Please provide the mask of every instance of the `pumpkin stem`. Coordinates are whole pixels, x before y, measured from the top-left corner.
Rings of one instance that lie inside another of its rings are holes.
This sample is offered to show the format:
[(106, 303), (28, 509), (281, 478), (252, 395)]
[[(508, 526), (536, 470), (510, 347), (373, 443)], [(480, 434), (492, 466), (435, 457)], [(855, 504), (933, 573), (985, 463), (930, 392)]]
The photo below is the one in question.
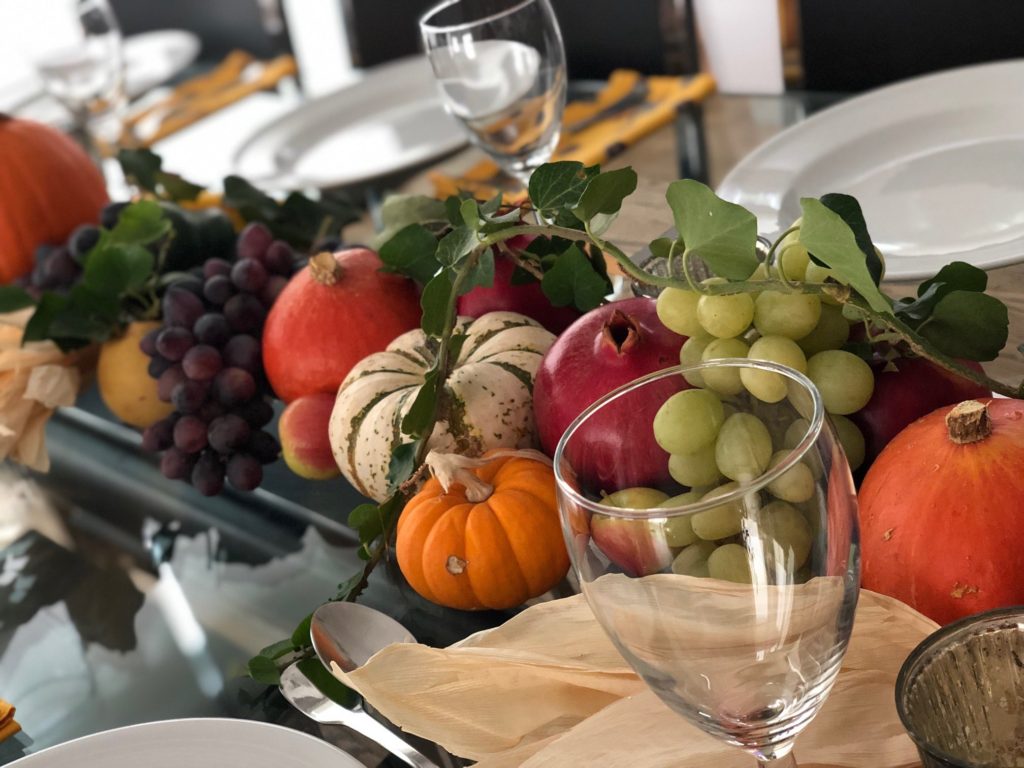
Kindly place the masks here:
[(516, 457), (540, 461), (550, 466), (552, 461), (541, 452), (531, 449), (501, 449), (490, 452), (486, 456), (479, 458), (472, 458), (454, 454), (439, 453), (436, 449), (429, 451), (424, 461), (425, 466), (429, 467), (433, 476), (437, 478), (446, 494), (454, 483), (460, 484), (465, 488), (467, 501), (477, 503), (488, 500), (495, 488), (481, 479), (471, 470), (484, 466), (497, 459)]
[(992, 424), (986, 404), (973, 400), (969, 400), (958, 404), (948, 412), (945, 419), (949, 438), (954, 444), (963, 445), (985, 440), (992, 432)]
[(622, 354), (627, 352), (640, 341), (641, 330), (635, 319), (620, 310), (615, 309), (604, 325), (602, 333), (605, 342), (615, 347), (617, 353)]
[(315, 281), (322, 285), (328, 286), (336, 284), (341, 277), (342, 273), (342, 269), (335, 258), (333, 254), (327, 251), (323, 251), (311, 257), (309, 261), (310, 270)]

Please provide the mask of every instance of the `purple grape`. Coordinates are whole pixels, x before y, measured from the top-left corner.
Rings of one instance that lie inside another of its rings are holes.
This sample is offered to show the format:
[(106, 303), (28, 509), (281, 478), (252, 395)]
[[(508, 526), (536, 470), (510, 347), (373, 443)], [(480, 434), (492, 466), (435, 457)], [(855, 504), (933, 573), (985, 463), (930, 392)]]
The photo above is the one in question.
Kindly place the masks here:
[(100, 222), (102, 227), (106, 229), (112, 229), (117, 225), (122, 211), (130, 202), (112, 202), (103, 208), (100, 215)]
[(280, 455), (281, 449), (280, 445), (274, 437), (267, 432), (260, 430), (253, 430), (248, 443), (246, 447), (246, 451), (254, 456), (262, 464), (268, 464), (272, 463), (278, 459)]
[(262, 481), (263, 477), (262, 467), (258, 459), (251, 455), (242, 452), (231, 457), (227, 464), (227, 478), (233, 487), (241, 491), (251, 491), (256, 489)]
[(255, 294), (261, 290), (267, 281), (267, 271), (260, 262), (252, 259), (243, 259), (234, 264), (231, 271), (231, 279), (236, 288), (242, 291)]
[(264, 265), (269, 272), (276, 275), (287, 277), (291, 275), (295, 254), (287, 242), (280, 240), (275, 240), (268, 248), (263, 261)]
[(223, 347), (231, 337), (231, 329), (225, 317), (221, 313), (210, 312), (200, 317), (193, 328), (193, 332), (199, 344), (206, 344), (218, 348)]
[(214, 347), (207, 345), (198, 345), (188, 350), (183, 359), (182, 364), (185, 373), (191, 380), (206, 381), (212, 379), (224, 367), (220, 352)]
[(194, 381), (187, 379), (176, 386), (172, 392), (171, 401), (177, 411), (183, 414), (195, 414), (201, 409), (209, 394), (210, 388), (209, 382)]
[(163, 329), (158, 335), (156, 341), (156, 348), (158, 353), (171, 362), (181, 361), (185, 355), (194, 345), (195, 339), (191, 331), (184, 327), (172, 326)]
[(224, 314), (233, 330), (240, 333), (245, 333), (257, 330), (265, 317), (266, 312), (261, 302), (253, 295), (243, 293), (234, 296), (228, 300), (224, 307)]
[(257, 376), (261, 370), (261, 342), (252, 335), (240, 334), (231, 338), (223, 348), (223, 354), (225, 365), (229, 367), (235, 367), (243, 369)]
[(149, 453), (155, 453), (170, 448), (173, 444), (173, 433), (176, 420), (172, 418), (167, 418), (156, 422), (145, 429), (142, 434), (142, 446), (143, 450)]
[(199, 276), (189, 274), (189, 275), (177, 278), (173, 284), (173, 288), (188, 291), (202, 301), (204, 297), (204, 280)]
[(212, 258), (205, 261), (202, 268), (203, 277), (208, 280), (213, 277), (218, 275), (229, 276), (231, 269), (231, 263), (225, 259), (217, 258)]
[(156, 339), (163, 329), (161, 328), (155, 328), (146, 334), (145, 334), (140, 341), (140, 350), (149, 357), (152, 357), (157, 354), (156, 345)]
[(208, 424), (217, 418), (227, 413), (227, 409), (222, 405), (214, 400), (208, 400), (200, 409), (197, 415), (206, 423)]
[(265, 225), (259, 222), (251, 222), (245, 226), (238, 236), (236, 243), (236, 254), (239, 259), (252, 259), (261, 261), (273, 239), (271, 232)]
[(207, 280), (204, 286), (204, 295), (208, 302), (216, 306), (223, 306), (235, 293), (235, 288), (229, 276), (225, 275), (215, 275)]
[(228, 367), (218, 373), (213, 382), (214, 393), (217, 400), (226, 407), (233, 407), (241, 404), (252, 398), (256, 392), (256, 381), (249, 372), (237, 367)]
[(192, 328), (199, 317), (206, 311), (202, 300), (190, 290), (172, 285), (165, 293), (162, 304), (164, 324), (170, 326), (178, 326), (188, 329)]
[(289, 282), (288, 278), (278, 275), (273, 275), (267, 281), (259, 295), (260, 299), (264, 306), (268, 308), (272, 306), (280, 295)]
[(42, 277), (45, 284), (54, 288), (69, 287), (79, 275), (80, 267), (72, 257), (67, 248), (62, 247), (53, 251), (42, 263)]
[(200, 456), (192, 470), (191, 477), (191, 484), (204, 496), (213, 496), (219, 494), (223, 489), (225, 468), (223, 463), (214, 451), (206, 450)]
[(164, 402), (171, 402), (174, 389), (187, 379), (181, 365), (174, 364), (162, 373), (157, 380), (157, 390), (159, 399)]
[(210, 447), (222, 454), (229, 454), (246, 445), (251, 433), (251, 429), (244, 419), (234, 414), (227, 414), (216, 419), (211, 422), (208, 429), (208, 440)]
[(100, 232), (99, 228), (91, 224), (83, 224), (75, 229), (69, 238), (68, 245), (71, 257), (80, 264), (84, 262), (85, 258), (88, 253), (97, 243), (100, 237)]
[(206, 423), (196, 416), (187, 415), (180, 418), (174, 426), (173, 434), (174, 446), (183, 452), (189, 454), (194, 454), (204, 449), (208, 442), (208, 432)]
[(166, 371), (174, 365), (174, 363), (164, 358), (158, 354), (151, 358), (147, 368), (148, 374), (151, 378), (158, 380)]
[(161, 455), (160, 466), (161, 472), (166, 478), (174, 480), (179, 480), (188, 478), (192, 472), (195, 461), (194, 457), (183, 452), (174, 447), (170, 447)]
[(252, 428), (257, 429), (262, 427), (269, 423), (273, 418), (274, 413), (273, 408), (269, 401), (262, 397), (256, 397), (241, 405), (232, 410), (233, 412), (245, 420)]

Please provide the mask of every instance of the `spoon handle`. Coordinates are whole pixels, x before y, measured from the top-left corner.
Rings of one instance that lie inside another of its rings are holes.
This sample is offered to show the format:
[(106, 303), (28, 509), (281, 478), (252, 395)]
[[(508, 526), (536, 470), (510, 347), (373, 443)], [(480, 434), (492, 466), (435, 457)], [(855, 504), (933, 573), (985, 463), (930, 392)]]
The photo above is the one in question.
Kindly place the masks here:
[(437, 764), (424, 755), (399, 736), (365, 712), (359, 712), (349, 716), (344, 724), (382, 747), (406, 764), (415, 768), (440, 768)]

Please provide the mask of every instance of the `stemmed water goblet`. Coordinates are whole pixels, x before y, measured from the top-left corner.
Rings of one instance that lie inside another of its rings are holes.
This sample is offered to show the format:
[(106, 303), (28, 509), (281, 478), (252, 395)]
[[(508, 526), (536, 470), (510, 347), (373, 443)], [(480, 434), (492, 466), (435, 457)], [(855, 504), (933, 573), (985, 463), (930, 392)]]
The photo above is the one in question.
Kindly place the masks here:
[(705, 732), (752, 755), (762, 767), (793, 768), (793, 741), (816, 715), (836, 679), (851, 632), (860, 583), (856, 497), (847, 461), (826, 417), (819, 392), (805, 376), (783, 365), (746, 359), (723, 359), (651, 374), (613, 392), (590, 406), (569, 426), (554, 455), (559, 507), (574, 572), (596, 618), (630, 665), (671, 709)]
[(526, 186), (532, 170), (549, 160), (559, 138), (566, 93), (565, 55), (558, 23), (548, 0), (447, 0), (426, 13), (420, 21), (421, 34), (447, 110), (463, 124), (472, 142), (490, 155), (504, 171)]

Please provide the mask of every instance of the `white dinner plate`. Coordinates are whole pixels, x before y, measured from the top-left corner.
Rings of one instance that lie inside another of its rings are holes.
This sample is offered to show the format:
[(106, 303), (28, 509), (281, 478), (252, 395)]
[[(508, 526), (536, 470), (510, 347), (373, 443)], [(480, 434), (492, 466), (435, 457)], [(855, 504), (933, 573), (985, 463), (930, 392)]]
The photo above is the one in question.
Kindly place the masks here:
[(340, 750), (315, 737), (281, 726), (245, 720), (205, 718), (163, 721), (125, 727), (87, 736), (46, 749), (11, 763), (10, 768), (154, 768), (362, 768), (363, 764)]
[(307, 187), (323, 188), (358, 183), (402, 170), (455, 150), (466, 143), (466, 137), (457, 122), (445, 112), (428, 60), (420, 56), (398, 60), (367, 71), (362, 79), (339, 90), (310, 101), (260, 129), (237, 150), (233, 160), (234, 172), (265, 188), (292, 189)]
[(826, 109), (769, 140), (739, 163), (718, 187), (719, 196), (745, 206), (758, 216), (760, 231), (768, 234), (780, 231), (800, 215), (799, 198), (834, 192), (850, 193), (860, 201), (873, 240), (886, 256), (887, 279), (919, 279), (933, 276), (943, 265), (958, 259), (986, 269), (1024, 260), (1024, 59), (946, 71), (882, 88)]
[(184, 30), (160, 30), (134, 35), (124, 39), (123, 46), (123, 55), (125, 67), (125, 90), (130, 97), (134, 98), (165, 82), (181, 72), (195, 60), (200, 50), (200, 39), (194, 34)]

